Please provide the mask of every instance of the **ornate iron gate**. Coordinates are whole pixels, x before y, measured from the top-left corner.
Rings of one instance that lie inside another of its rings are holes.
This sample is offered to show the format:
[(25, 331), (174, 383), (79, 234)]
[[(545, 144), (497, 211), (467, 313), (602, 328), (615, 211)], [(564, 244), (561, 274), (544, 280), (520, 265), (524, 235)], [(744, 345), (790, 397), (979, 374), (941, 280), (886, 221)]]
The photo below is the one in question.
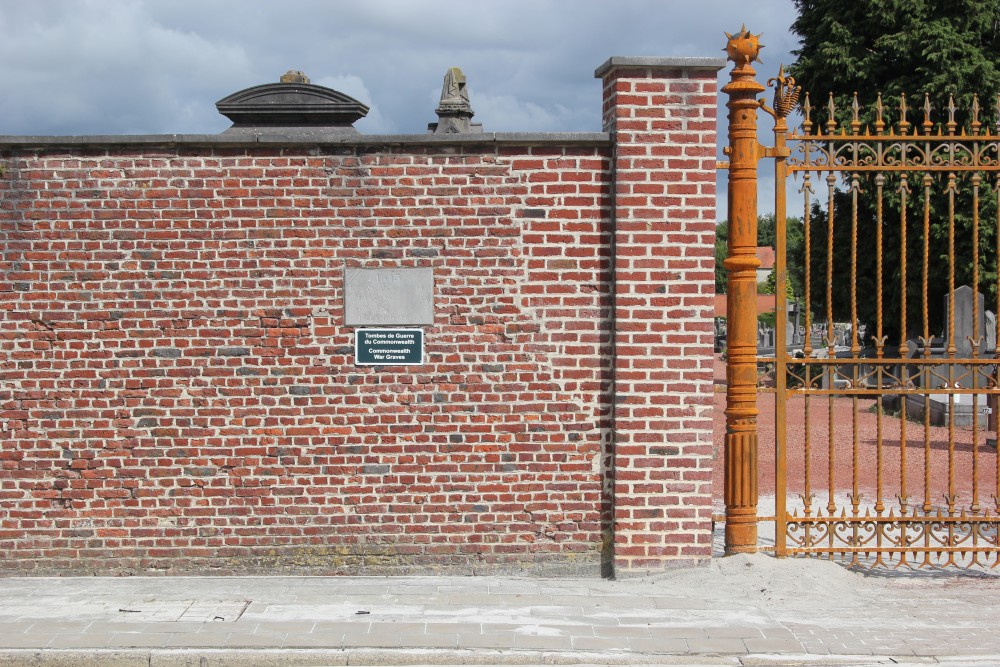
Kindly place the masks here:
[[(837, 110), (832, 98), (820, 114), (803, 96), (801, 128), (789, 132), (785, 119), (799, 100), (799, 88), (782, 72), (768, 83), (775, 93), (772, 107), (755, 98), (764, 90), (751, 67), (759, 48), (757, 37), (744, 30), (730, 37), (727, 52), (736, 65), (726, 86), (730, 107), (729, 186), (730, 249), (725, 264), (729, 272), (726, 467), (726, 552), (756, 551), (758, 522), (773, 521), (777, 555), (822, 555), (859, 566), (997, 567), (1000, 563), (1000, 459), (996, 452), (995, 402), (1000, 319), (987, 311), (1000, 312), (1000, 202), (1000, 120), (992, 128), (981, 121), (979, 103), (960, 111), (950, 99), (938, 123), (928, 97), (918, 109), (908, 109), (905, 97), (890, 110), (879, 101), (868, 113), (872, 126), (864, 126), (856, 96), (852, 108)], [(756, 164), (761, 157), (775, 158), (776, 278), (775, 355), (767, 359), (756, 357)], [(762, 363), (773, 369), (775, 400), (774, 517), (758, 517), (757, 378)], [(786, 245), (786, 183), (790, 180), (801, 190), (803, 243), (798, 256), (790, 259)], [(761, 147), (756, 140), (756, 112), (760, 107), (775, 119), (773, 148)], [(801, 328), (789, 330), (788, 303), (801, 307)], [(793, 269), (802, 292), (789, 299), (788, 287)], [(992, 115), (1000, 119), (1000, 98)], [(961, 128), (955, 117), (969, 118)]]

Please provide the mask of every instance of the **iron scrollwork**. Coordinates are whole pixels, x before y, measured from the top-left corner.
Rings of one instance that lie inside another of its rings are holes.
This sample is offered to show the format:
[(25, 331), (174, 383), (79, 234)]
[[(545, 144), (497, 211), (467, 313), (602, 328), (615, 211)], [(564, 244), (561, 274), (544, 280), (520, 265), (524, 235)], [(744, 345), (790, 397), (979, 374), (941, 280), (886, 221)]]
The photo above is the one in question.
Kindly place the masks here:
[(1000, 544), (997, 530), (1000, 525), (1000, 515), (984, 514), (976, 516), (965, 513), (950, 514), (942, 510), (928, 514), (916, 509), (909, 513), (875, 513), (855, 514), (830, 512), (825, 515), (821, 508), (817, 516), (788, 516), (787, 528), (788, 555), (823, 555), (852, 566), (864, 568), (887, 567), (912, 567), (921, 568), (969, 567), (1000, 568)]

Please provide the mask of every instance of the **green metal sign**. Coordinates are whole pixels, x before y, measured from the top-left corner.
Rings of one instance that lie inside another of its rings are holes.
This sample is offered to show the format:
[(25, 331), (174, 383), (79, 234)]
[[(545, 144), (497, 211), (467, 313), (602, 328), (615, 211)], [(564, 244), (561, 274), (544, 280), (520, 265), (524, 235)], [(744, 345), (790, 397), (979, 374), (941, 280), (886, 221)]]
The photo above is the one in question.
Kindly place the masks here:
[(424, 363), (424, 333), (422, 329), (407, 328), (403, 329), (368, 328), (356, 330), (356, 365), (418, 365)]

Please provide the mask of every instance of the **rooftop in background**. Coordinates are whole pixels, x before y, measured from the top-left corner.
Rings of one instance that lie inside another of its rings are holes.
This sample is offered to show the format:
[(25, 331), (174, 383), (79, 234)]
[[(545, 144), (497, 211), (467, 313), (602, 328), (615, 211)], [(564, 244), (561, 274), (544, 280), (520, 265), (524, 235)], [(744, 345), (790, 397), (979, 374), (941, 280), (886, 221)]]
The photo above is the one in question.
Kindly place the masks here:
[[(757, 313), (760, 314), (774, 311), (776, 306), (775, 294), (757, 294)], [(727, 318), (727, 294), (715, 294), (714, 305), (715, 317)]]
[(773, 248), (769, 246), (758, 246), (756, 249), (756, 255), (761, 264), (759, 269), (765, 269), (769, 270), (773, 268), (775, 263), (775, 252)]

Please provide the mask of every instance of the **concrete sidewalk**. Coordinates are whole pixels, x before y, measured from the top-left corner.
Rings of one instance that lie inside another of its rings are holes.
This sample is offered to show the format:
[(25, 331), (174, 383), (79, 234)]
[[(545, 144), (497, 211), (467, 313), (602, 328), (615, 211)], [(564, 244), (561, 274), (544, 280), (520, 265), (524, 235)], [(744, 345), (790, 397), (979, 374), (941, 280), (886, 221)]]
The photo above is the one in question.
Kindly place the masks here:
[(800, 664), (1000, 664), (1000, 630), (996, 619), (1000, 577), (964, 574), (861, 575), (825, 561), (776, 559), (761, 555), (715, 559), (711, 564), (640, 580), (538, 579), (487, 577), (334, 577), (0, 578), (0, 665), (207, 666), (244, 665), (587, 664), (751, 665)]

